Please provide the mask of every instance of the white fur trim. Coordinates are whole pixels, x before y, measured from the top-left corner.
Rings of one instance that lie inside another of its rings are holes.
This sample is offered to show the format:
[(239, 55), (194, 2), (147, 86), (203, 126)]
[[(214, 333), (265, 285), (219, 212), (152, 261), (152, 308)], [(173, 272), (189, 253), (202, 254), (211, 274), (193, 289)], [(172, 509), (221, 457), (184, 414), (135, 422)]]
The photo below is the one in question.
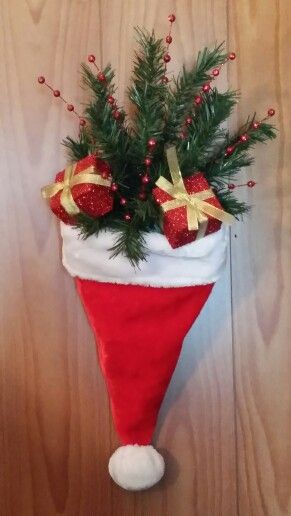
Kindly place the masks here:
[(228, 239), (228, 232), (224, 227), (219, 231), (194, 242), (178, 248), (172, 249), (165, 236), (158, 233), (150, 233), (145, 235), (146, 246), (149, 251), (146, 261), (141, 262), (138, 268), (133, 268), (128, 259), (123, 254), (111, 259), (109, 249), (113, 246), (116, 239), (116, 233), (109, 231), (101, 231), (97, 238), (94, 234), (85, 240), (79, 237), (78, 230), (68, 225), (61, 223), (61, 232), (63, 240), (63, 265), (71, 275), (84, 279), (121, 284), (133, 284), (157, 287), (178, 287), (213, 283), (218, 279), (225, 265)]
[(150, 445), (142, 446), (136, 445), (128, 445), (120, 447), (114, 452), (109, 461), (108, 469), (113, 480), (121, 487), (127, 490), (134, 490), (132, 491), (148, 489), (157, 483), (162, 477), (164, 475), (165, 465), (163, 457)]

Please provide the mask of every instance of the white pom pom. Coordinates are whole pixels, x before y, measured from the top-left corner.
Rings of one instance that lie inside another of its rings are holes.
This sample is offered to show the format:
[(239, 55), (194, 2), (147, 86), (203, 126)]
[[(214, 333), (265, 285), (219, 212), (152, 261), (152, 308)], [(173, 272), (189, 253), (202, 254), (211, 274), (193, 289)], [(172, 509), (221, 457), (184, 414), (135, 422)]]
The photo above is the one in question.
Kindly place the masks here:
[(114, 452), (109, 461), (109, 472), (113, 480), (121, 487), (128, 490), (141, 490), (149, 488), (156, 484), (162, 477), (165, 469), (164, 458), (150, 445), (142, 446), (136, 445), (128, 445), (120, 447)]

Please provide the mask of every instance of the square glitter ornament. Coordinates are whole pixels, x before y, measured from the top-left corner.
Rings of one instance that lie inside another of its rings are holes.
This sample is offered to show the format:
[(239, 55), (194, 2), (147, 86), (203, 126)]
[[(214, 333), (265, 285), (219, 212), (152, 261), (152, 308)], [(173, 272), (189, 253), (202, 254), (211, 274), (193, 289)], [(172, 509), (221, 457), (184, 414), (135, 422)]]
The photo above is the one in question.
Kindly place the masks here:
[[(77, 162), (76, 167), (74, 172), (74, 176), (81, 173), (85, 173), (90, 171), (93, 175), (99, 175), (102, 179), (106, 179), (110, 182), (108, 186), (89, 183), (86, 182), (72, 186), (71, 191), (72, 196), (75, 203), (81, 212), (93, 217), (97, 217), (102, 216), (109, 212), (113, 209), (113, 198), (110, 186), (112, 178), (110, 168), (108, 164), (94, 155), (90, 155)], [(61, 198), (62, 190), (50, 198), (50, 207), (57, 217), (65, 223), (75, 225), (75, 217), (70, 215), (61, 204)], [(64, 182), (65, 169), (56, 175), (55, 182)]]
[[(208, 222), (201, 224), (198, 230), (189, 230), (188, 227), (187, 211), (186, 206), (181, 207), (175, 208), (163, 213), (163, 227), (164, 233), (172, 248), (176, 248), (192, 242), (197, 239), (220, 230), (222, 222), (207, 214)], [(197, 173), (184, 179), (184, 184), (187, 191), (190, 194), (201, 192), (210, 188), (209, 185), (202, 172)], [(157, 186), (152, 192), (153, 196), (157, 203), (161, 206), (168, 201), (173, 200), (172, 196)], [(209, 198), (204, 201), (222, 210), (221, 204), (213, 192)]]

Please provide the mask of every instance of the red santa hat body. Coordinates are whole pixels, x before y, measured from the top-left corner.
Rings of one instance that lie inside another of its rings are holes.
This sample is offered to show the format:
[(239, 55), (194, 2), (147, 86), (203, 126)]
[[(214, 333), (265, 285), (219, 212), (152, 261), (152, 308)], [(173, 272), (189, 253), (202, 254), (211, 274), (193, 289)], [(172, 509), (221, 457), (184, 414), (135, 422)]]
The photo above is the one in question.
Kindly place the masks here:
[(101, 368), (107, 383), (115, 425), (123, 445), (115, 451), (109, 462), (109, 471), (115, 482), (125, 489), (137, 490), (150, 487), (160, 480), (164, 472), (164, 462), (162, 457), (150, 444), (161, 404), (178, 360), (184, 337), (199, 314), (225, 264), (227, 244), (226, 228), (184, 246), (173, 250), (164, 235), (153, 233), (146, 235), (146, 245), (149, 250), (147, 261), (141, 263), (139, 268), (134, 269), (126, 257), (120, 255), (111, 259), (109, 250), (114, 244), (117, 235), (108, 231), (84, 240), (78, 237), (78, 230), (61, 223), (63, 242), (63, 263), (68, 272), (76, 278), (77, 288), (95, 335)]

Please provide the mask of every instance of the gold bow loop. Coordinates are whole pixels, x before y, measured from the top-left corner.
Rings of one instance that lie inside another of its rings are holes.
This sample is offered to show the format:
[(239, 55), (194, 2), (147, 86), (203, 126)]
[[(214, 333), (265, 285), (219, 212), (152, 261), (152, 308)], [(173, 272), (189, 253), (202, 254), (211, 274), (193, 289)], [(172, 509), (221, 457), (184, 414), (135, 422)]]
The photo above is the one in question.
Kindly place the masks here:
[(86, 183), (87, 184), (91, 184), (111, 187), (111, 180), (102, 178), (99, 174), (96, 174), (96, 168), (92, 165), (84, 170), (75, 175), (76, 165), (77, 164), (69, 165), (69, 166), (65, 169), (63, 181), (54, 183), (46, 186), (41, 189), (42, 197), (46, 199), (53, 197), (61, 190), (60, 203), (67, 213), (71, 216), (77, 215), (81, 211), (74, 200), (71, 191), (74, 186)]
[(194, 193), (189, 194), (185, 188), (178, 161), (175, 147), (171, 147), (166, 150), (167, 155), (167, 159), (173, 184), (163, 177), (160, 177), (156, 183), (157, 186), (169, 194), (174, 199), (164, 202), (161, 206), (163, 211), (166, 212), (179, 207), (186, 207), (187, 213), (188, 230), (198, 230), (200, 224), (207, 222), (209, 215), (220, 221), (226, 223), (231, 223), (235, 220), (233, 216), (221, 209), (209, 204), (206, 200), (214, 196), (213, 191), (209, 189)]

